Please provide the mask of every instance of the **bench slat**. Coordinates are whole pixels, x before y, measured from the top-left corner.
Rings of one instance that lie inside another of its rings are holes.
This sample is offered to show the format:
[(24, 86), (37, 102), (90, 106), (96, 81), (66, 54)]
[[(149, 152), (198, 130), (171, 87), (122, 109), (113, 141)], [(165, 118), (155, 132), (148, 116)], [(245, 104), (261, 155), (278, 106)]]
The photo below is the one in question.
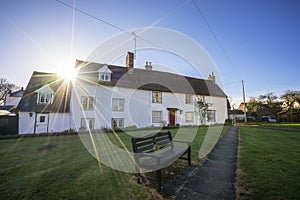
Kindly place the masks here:
[(172, 142), (168, 140), (164, 140), (164, 141), (157, 142), (156, 145), (163, 148), (165, 146), (171, 143)]
[(146, 140), (137, 142), (136, 145), (137, 146), (144, 146), (149, 144), (153, 144), (154, 142), (154, 140), (152, 139), (148, 140)]
[(168, 135), (164, 136), (161, 136), (156, 138), (156, 141), (167, 140), (171, 141), (170, 140), (170, 139)]
[(139, 147), (137, 147), (137, 151), (139, 151), (135, 153), (146, 152), (148, 153), (150, 150), (150, 152), (154, 150), (154, 144), (150, 144), (150, 145)]

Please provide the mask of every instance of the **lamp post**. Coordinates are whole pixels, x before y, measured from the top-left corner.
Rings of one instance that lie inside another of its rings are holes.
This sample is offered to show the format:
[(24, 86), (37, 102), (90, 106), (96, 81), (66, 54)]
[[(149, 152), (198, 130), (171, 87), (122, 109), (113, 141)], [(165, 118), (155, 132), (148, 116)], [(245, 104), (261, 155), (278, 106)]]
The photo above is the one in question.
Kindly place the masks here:
[(245, 97), (245, 92), (244, 85), (244, 81), (242, 81), (242, 85), (243, 95), (244, 109), (244, 115), (245, 125), (247, 122), (246, 110)]

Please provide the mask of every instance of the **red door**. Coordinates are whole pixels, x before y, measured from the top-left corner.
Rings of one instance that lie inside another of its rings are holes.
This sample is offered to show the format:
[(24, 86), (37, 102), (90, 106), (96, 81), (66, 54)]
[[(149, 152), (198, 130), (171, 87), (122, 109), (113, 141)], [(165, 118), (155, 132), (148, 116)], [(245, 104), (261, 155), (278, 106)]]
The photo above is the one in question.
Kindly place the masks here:
[(169, 111), (169, 122), (170, 126), (175, 126), (175, 112), (173, 111)]

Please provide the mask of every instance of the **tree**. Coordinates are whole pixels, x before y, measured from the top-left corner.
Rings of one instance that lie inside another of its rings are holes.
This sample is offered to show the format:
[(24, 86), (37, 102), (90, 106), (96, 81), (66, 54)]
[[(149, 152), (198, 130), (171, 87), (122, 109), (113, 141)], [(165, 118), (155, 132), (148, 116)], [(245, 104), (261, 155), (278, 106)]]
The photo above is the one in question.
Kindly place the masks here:
[(6, 98), (9, 93), (14, 90), (18, 89), (19, 87), (14, 84), (9, 82), (8, 80), (4, 78), (0, 78), (0, 105), (5, 105), (6, 101)]
[(278, 98), (273, 92), (272, 92), (262, 95), (259, 96), (259, 100), (263, 101), (261, 102), (263, 103), (269, 105), (267, 106), (272, 106), (272, 104), (274, 104)]
[(259, 95), (259, 98), (251, 97), (249, 102), (246, 104), (248, 112), (248, 116), (252, 116), (256, 117), (257, 120), (261, 119), (261, 117), (265, 115), (270, 116), (276, 118), (278, 118), (277, 114), (280, 110), (280, 106), (281, 102), (279, 100), (278, 102), (278, 97), (271, 92), (263, 95)]
[(280, 110), (280, 107), (281, 103), (282, 102), (278, 101), (278, 97), (272, 92), (262, 95), (259, 96), (259, 100), (260, 100), (263, 106), (263, 111), (265, 114), (275, 118), (278, 118), (277, 114)]
[(200, 100), (199, 102), (199, 100), (195, 102), (195, 105), (199, 112), (199, 115), (201, 124), (205, 124), (206, 114), (207, 116), (207, 110), (209, 106), (208, 104)]
[(300, 91), (287, 90), (281, 97), (283, 100), (284, 98), (284, 100), (288, 106), (290, 106), (294, 104), (296, 102), (298, 102), (299, 104), (300, 100)]
[(258, 99), (254, 97), (250, 97), (250, 99), (248, 103), (246, 104), (248, 115), (248, 116), (252, 116), (256, 118), (260, 118), (262, 114), (262, 112), (261, 114), (262, 108), (263, 106), (261, 101), (257, 100)]
[(299, 106), (300, 100), (300, 91), (287, 90), (281, 97), (283, 100), (281, 111), (278, 113), (283, 121), (300, 121), (300, 104)]

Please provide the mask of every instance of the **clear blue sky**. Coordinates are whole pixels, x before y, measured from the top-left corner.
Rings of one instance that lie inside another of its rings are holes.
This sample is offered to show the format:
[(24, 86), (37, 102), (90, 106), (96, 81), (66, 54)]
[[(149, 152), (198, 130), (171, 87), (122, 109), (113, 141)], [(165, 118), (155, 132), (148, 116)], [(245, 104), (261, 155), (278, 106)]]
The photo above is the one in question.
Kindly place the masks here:
[[(299, 78), (300, 74), (300, 0), (250, 0), (246, 1), (232, 0), (195, 0), (198, 6), (233, 64), (229, 62), (195, 6), (193, 0), (133, 1), (65, 0), (61, 0), (125, 30), (151, 26), (172, 29), (182, 33), (192, 38), (206, 49), (216, 64), (222, 77), (226, 94), (238, 103), (242, 94), (241, 80), (245, 81), (247, 97), (260, 95), (269, 92), (274, 92), (278, 95), (289, 89), (300, 90)], [(1, 46), (0, 53), (0, 77), (6, 78), (17, 85), (26, 87), (28, 81), (33, 71), (58, 72), (64, 67), (74, 64), (76, 59), (85, 59), (96, 46), (121, 31), (81, 13), (75, 11), (54, 0), (0, 0), (0, 42)]]

